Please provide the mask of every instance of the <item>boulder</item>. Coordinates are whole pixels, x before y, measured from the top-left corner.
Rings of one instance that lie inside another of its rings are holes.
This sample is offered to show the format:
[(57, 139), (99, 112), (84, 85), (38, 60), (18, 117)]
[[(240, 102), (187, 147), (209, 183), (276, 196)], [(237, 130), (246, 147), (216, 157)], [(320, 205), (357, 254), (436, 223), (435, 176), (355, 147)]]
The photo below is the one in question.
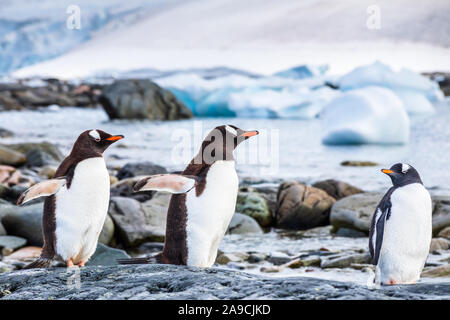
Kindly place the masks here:
[(450, 226), (448, 227), (447, 227), (443, 229), (438, 233), (438, 237), (445, 238), (448, 240), (450, 240)]
[(32, 246), (28, 246), (20, 249), (9, 255), (4, 258), (4, 261), (10, 263), (17, 261), (28, 263), (32, 262), (36, 259), (40, 257), (42, 250), (40, 247)]
[(152, 199), (142, 204), (134, 199), (121, 197), (111, 197), (109, 212), (114, 222), (117, 231), (118, 239), (125, 247), (134, 247), (145, 242), (157, 241), (164, 242), (167, 210), (171, 195), (167, 193), (156, 193)]
[(128, 163), (120, 169), (116, 177), (120, 180), (137, 176), (143, 176), (167, 173), (167, 170), (163, 167), (147, 161), (147, 162), (132, 163)]
[(362, 190), (347, 183), (340, 181), (332, 179), (327, 179), (329, 180), (319, 181), (312, 185), (314, 187), (325, 191), (329, 195), (337, 200), (339, 200), (345, 197), (355, 194), (362, 193)]
[(131, 80), (124, 79), (118, 80), (104, 88), (102, 94), (99, 98), (99, 101), (108, 115), (110, 119), (139, 119), (162, 120), (173, 120), (191, 118), (193, 113), (169, 91), (162, 88), (153, 82), (147, 79), (141, 79)]
[(432, 253), (441, 250), (447, 250), (449, 247), (449, 242), (447, 239), (441, 238), (434, 238), (431, 240), (430, 247), (430, 252)]
[(126, 178), (115, 183), (111, 185), (110, 194), (111, 192), (111, 197), (122, 197), (131, 198), (140, 202), (144, 202), (150, 200), (155, 193), (154, 191), (138, 192), (134, 192), (133, 188), (136, 183), (145, 176), (137, 176), (130, 178)]
[(239, 192), (237, 198), (236, 211), (247, 215), (253, 218), (258, 222), (260, 226), (265, 227), (269, 227), (272, 222), (272, 216), (270, 210), (266, 201), (261, 195), (255, 192)]
[(215, 262), (218, 264), (225, 265), (229, 263), (230, 262), (242, 262), (248, 259), (249, 257), (249, 255), (245, 253), (241, 253), (237, 252), (238, 253), (222, 253), (218, 255)]
[(107, 215), (102, 229), (98, 239), (99, 243), (101, 243), (107, 245), (111, 242), (114, 236), (114, 233), (115, 229), (114, 224), (110, 216), (108, 215)]
[(235, 213), (229, 225), (226, 234), (262, 234), (263, 232), (256, 220), (249, 216), (239, 213)]
[(14, 251), (26, 245), (27, 241), (26, 239), (20, 237), (4, 235), (0, 237), (0, 249), (2, 249), (2, 254), (5, 255), (11, 254)]
[(369, 233), (371, 223), (371, 219), (376, 207), (383, 196), (383, 193), (372, 192), (366, 193), (356, 194), (342, 199), (338, 201), (332, 206), (330, 216), (330, 222), (333, 226), (336, 232), (341, 228), (351, 229), (363, 232), (367, 234)]
[(99, 243), (96, 250), (92, 256), (85, 265), (88, 266), (105, 266), (118, 265), (117, 259), (127, 259), (131, 257), (123, 250), (112, 248), (105, 245), (101, 243)]
[(450, 196), (432, 196), (433, 204), (433, 235), (437, 235), (440, 231), (450, 226)]
[(280, 185), (277, 197), (276, 226), (280, 228), (303, 230), (329, 224), (329, 217), (330, 209), (335, 199), (328, 195), (325, 191), (296, 182), (285, 182)]
[[(73, 273), (64, 268), (41, 269), (16, 271), (0, 274), (0, 296), (2, 300), (99, 300), (106, 299), (129, 300), (163, 300), (167, 299), (184, 300), (238, 300), (273, 299), (320, 300), (334, 299), (341, 300), (388, 300), (396, 299), (401, 300), (450, 299), (450, 284), (448, 280), (430, 283), (420, 282), (414, 285), (384, 286), (375, 290), (363, 284), (306, 277), (264, 277), (239, 271), (220, 268), (187, 268), (183, 266), (156, 264), (146, 265), (98, 266), (87, 266), (78, 270), (82, 286), (71, 288), (66, 285), (73, 277)], [(267, 308), (263, 311), (268, 312)]]
[(22, 165), (27, 161), (26, 157), (23, 153), (19, 152), (16, 151), (12, 149), (2, 145), (0, 145), (0, 164), (10, 165), (14, 166), (18, 166)]
[(44, 142), (40, 143), (27, 143), (13, 144), (6, 146), (9, 148), (18, 152), (25, 154), (27, 159), (27, 165), (32, 166), (37, 166), (39, 167), (47, 165), (52, 165), (59, 164), (64, 158), (64, 156), (58, 148), (54, 145), (48, 142)]
[(3, 128), (0, 128), (0, 138), (8, 138), (13, 136), (15, 134), (11, 131)]

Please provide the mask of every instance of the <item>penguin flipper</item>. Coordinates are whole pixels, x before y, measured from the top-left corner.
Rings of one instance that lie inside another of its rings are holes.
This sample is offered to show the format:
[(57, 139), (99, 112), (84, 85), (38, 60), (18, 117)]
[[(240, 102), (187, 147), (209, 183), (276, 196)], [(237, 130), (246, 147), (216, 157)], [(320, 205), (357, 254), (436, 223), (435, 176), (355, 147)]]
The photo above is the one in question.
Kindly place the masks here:
[(147, 191), (162, 191), (169, 192), (174, 194), (178, 194), (185, 193), (189, 191), (194, 188), (197, 183), (198, 177), (185, 175), (175, 174), (160, 174), (146, 177), (137, 182), (134, 187), (134, 192)]
[(387, 218), (390, 213), (390, 206), (383, 211), (379, 208), (377, 208), (372, 221), (372, 225), (370, 234), (369, 243), (370, 252), (373, 260), (373, 264), (377, 266), (380, 255), (383, 241), (385, 225)]
[(21, 205), (40, 197), (45, 197), (50, 196), (56, 193), (67, 183), (66, 179), (63, 177), (61, 178), (53, 179), (49, 180), (36, 184), (28, 189), (22, 193), (17, 202), (17, 205)]

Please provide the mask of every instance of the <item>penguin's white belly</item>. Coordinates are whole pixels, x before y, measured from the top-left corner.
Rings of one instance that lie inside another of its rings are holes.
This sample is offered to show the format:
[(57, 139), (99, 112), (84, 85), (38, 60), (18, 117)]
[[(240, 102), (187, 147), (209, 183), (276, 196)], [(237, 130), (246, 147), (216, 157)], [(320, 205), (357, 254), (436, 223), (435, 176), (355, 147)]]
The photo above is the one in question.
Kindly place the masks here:
[(106, 216), (109, 204), (110, 188), (109, 176), (103, 157), (91, 158), (82, 161), (76, 166), (70, 188), (63, 187), (56, 195), (55, 217), (56, 219), (56, 251), (64, 260), (73, 259), (75, 264), (86, 261), (94, 252), (96, 248), (99, 235), (103, 226)]
[(235, 165), (234, 161), (217, 161), (209, 168), (206, 178), (206, 185), (202, 194), (197, 198), (195, 188), (188, 192), (186, 196), (187, 222), (187, 249), (188, 253), (187, 262), (188, 266), (209, 267), (215, 262), (218, 247), (223, 237), (234, 214), (238, 189), (238, 178), (235, 169)]
[(420, 274), (426, 261), (429, 251), (432, 233), (432, 204), (430, 196), (427, 190), (420, 184), (416, 183), (399, 188), (392, 193), (391, 198), (391, 214), (390, 219), (386, 221), (385, 225), (383, 241), (378, 264), (381, 283), (385, 284), (394, 283), (414, 283), (420, 278)]

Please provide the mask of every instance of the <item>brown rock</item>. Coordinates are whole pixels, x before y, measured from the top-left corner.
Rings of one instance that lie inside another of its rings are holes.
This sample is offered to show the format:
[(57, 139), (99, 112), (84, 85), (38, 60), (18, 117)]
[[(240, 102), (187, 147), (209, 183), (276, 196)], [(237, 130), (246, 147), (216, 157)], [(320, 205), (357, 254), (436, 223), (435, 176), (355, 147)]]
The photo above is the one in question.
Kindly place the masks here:
[(364, 191), (347, 183), (340, 181), (332, 179), (327, 179), (329, 180), (320, 181), (312, 185), (312, 186), (320, 189), (325, 191), (329, 195), (337, 200), (338, 200), (351, 195), (361, 193)]

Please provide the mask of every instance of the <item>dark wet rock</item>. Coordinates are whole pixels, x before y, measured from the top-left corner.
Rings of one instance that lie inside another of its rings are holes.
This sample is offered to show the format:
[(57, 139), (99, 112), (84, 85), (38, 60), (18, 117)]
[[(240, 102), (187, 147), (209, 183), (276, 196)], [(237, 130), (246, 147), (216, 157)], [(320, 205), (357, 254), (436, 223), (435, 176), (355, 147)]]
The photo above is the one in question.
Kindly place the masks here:
[(342, 237), (357, 238), (361, 237), (365, 237), (367, 236), (365, 232), (359, 231), (353, 229), (345, 228), (340, 228), (335, 232), (333, 232), (333, 235)]
[(323, 259), (320, 264), (321, 268), (345, 268), (349, 267), (353, 264), (367, 264), (371, 262), (371, 257), (369, 253), (364, 253), (362, 254), (355, 254), (341, 257), (341, 256), (334, 258)]
[(292, 256), (290, 256), (284, 253), (278, 252), (274, 253), (271, 253), (267, 260), (269, 262), (275, 265), (282, 265), (291, 261), (292, 260)]
[(112, 197), (110, 203), (109, 212), (114, 222), (117, 232), (118, 239), (125, 247), (134, 247), (146, 242), (157, 241), (164, 242), (167, 210), (171, 195), (167, 193), (157, 193), (152, 199), (144, 203), (141, 203), (131, 198), (117, 197)]
[(0, 128), (0, 138), (8, 138), (13, 136), (15, 134), (11, 131), (3, 128)]
[(253, 233), (259, 234), (263, 233), (262, 229), (256, 221), (256, 220), (249, 216), (239, 213), (235, 213), (233, 216), (231, 221), (228, 227), (227, 234), (255, 234)]
[(237, 198), (236, 211), (247, 215), (253, 218), (258, 222), (260, 226), (265, 227), (269, 227), (272, 222), (272, 215), (270, 210), (266, 201), (259, 193), (255, 192), (239, 192)]
[(349, 282), (341, 282), (303, 277), (275, 278), (253, 275), (243, 272), (211, 268), (203, 269), (190, 267), (169, 265), (129, 265), (125, 266), (89, 266), (79, 270), (80, 286), (73, 285), (73, 271), (63, 268), (24, 270), (0, 274), (0, 298), (5, 299), (35, 299), (46, 300), (69, 299), (202, 299), (310, 299), (318, 300), (337, 299), (343, 300), (358, 299), (450, 299), (450, 283), (421, 283), (414, 285), (389, 286), (374, 290)]
[(167, 173), (167, 170), (163, 167), (155, 164), (151, 162), (140, 162), (138, 163), (128, 163), (121, 168), (117, 174), (117, 178), (120, 180), (137, 176), (144, 176), (149, 175), (162, 174)]
[(335, 199), (328, 195), (325, 191), (296, 182), (285, 182), (280, 185), (277, 197), (276, 226), (280, 228), (302, 230), (322, 226), (329, 224), (329, 217), (330, 209)]
[(126, 259), (131, 257), (123, 250), (118, 249), (109, 247), (103, 244), (99, 243), (95, 252), (86, 264), (86, 266), (105, 266), (118, 265), (117, 259)]
[(17, 187), (9, 187), (3, 184), (0, 184), (0, 198), (5, 200), (11, 203), (16, 203), (22, 192), (24, 191), (23, 188)]
[(193, 116), (191, 111), (169, 91), (162, 88), (153, 82), (147, 79), (130, 80), (125, 79), (119, 80), (105, 87), (99, 99), (99, 101), (108, 115), (110, 119), (139, 119), (162, 120), (173, 120), (190, 118)]
[(136, 183), (145, 176), (137, 176), (130, 178), (126, 178), (115, 183), (111, 185), (110, 193), (111, 191), (111, 197), (124, 197), (131, 198), (140, 202), (144, 202), (150, 200), (156, 192), (152, 191), (140, 192), (134, 192), (133, 188)]
[(329, 195), (337, 200), (338, 200), (351, 195), (361, 193), (364, 191), (347, 183), (340, 181), (332, 179), (327, 179), (329, 180), (319, 181), (312, 185), (314, 187), (325, 191)]
[(370, 161), (344, 161), (340, 163), (342, 164), (340, 165), (345, 166), (353, 166), (362, 167), (373, 166), (377, 166), (378, 164), (378, 163)]
[(0, 145), (0, 166), (1, 164), (5, 165), (18, 166), (22, 165), (27, 161), (26, 157), (23, 153), (19, 152), (16, 151), (6, 146), (2, 145)]

